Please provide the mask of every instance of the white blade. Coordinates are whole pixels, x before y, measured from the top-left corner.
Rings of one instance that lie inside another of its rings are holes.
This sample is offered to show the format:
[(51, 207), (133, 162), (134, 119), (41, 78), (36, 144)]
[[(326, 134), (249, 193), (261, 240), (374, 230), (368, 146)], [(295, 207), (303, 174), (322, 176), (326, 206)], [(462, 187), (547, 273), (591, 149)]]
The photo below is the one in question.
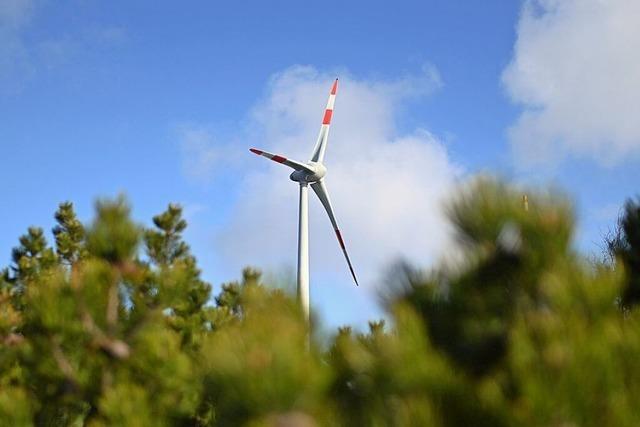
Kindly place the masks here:
[(255, 154), (260, 155), (274, 161), (288, 166), (296, 170), (304, 170), (309, 172), (314, 174), (314, 172), (309, 166), (297, 161), (283, 157), (284, 156), (277, 155), (253, 148), (249, 150)]
[(325, 152), (326, 148), (331, 120), (337, 91), (338, 80), (337, 78), (334, 82), (330, 92), (318, 138), (311, 157), (311, 161), (321, 163), (323, 162)]
[(356, 285), (359, 285), (355, 274), (343, 240), (334, 214), (326, 187), (324, 184), (323, 180), (321, 180), (311, 184), (311, 186), (326, 210), (335, 232), (339, 243), (341, 247)]

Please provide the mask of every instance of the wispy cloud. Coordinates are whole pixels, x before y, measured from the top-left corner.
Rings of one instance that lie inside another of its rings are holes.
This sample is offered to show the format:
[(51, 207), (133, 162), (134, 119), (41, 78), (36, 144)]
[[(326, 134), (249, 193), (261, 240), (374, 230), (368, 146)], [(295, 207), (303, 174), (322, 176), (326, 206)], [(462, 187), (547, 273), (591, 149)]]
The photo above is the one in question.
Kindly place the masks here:
[[(397, 108), (410, 97), (427, 95), (443, 85), (434, 67), (427, 67), (419, 73), (390, 81), (360, 79), (343, 72), (340, 76), (340, 87), (325, 161), (329, 170), (326, 180), (338, 219), (357, 270), (366, 285), (370, 285), (391, 259), (402, 256), (423, 264), (433, 262), (448, 245), (451, 235), (441, 207), (462, 171), (450, 159), (445, 145), (426, 129), (416, 129), (407, 134), (399, 134), (395, 125)], [(192, 129), (183, 136), (183, 146), (196, 156), (190, 160), (192, 169), (200, 174), (219, 165), (227, 166), (226, 157), (232, 151), (243, 156), (235, 162), (240, 195), (231, 210), (228, 221), (221, 227), (216, 240), (225, 265), (232, 271), (237, 271), (248, 263), (269, 268), (295, 263), (298, 186), (287, 178), (291, 170), (251, 155), (246, 149), (254, 146), (305, 161), (314, 145), (329, 87), (335, 75), (319, 71), (311, 67), (295, 66), (272, 77), (264, 98), (251, 110), (243, 138), (232, 144), (213, 144), (210, 133)], [(349, 273), (322, 206), (314, 200), (310, 210), (312, 273), (326, 277), (341, 277), (348, 283)]]
[(33, 15), (35, 7), (33, 0), (3, 0), (0, 4), (0, 90), (11, 90), (11, 87), (5, 83), (12, 82), (19, 76), (31, 74), (33, 70), (29, 57), (29, 52), (22, 38), (22, 33), (24, 29), (29, 23)]
[[(227, 138), (216, 131), (215, 126), (192, 123), (183, 123), (175, 127), (181, 153), (183, 171), (186, 177), (194, 182), (207, 185), (213, 184), (216, 179), (232, 173), (236, 173), (246, 160), (246, 153), (237, 146), (236, 137)], [(238, 135), (244, 135), (247, 129), (240, 129)]]
[(640, 3), (636, 0), (526, 0), (518, 24), (518, 36), (512, 61), (504, 72), (503, 80), (513, 101), (523, 106), (524, 111), (508, 133), (520, 164), (556, 162), (568, 155), (588, 156), (605, 165), (615, 164), (631, 155), (636, 156), (640, 153), (640, 78)]
[(18, 30), (28, 22), (32, 15), (35, 5), (33, 0), (3, 0), (0, 4), (0, 27), (4, 30)]
[(124, 27), (118, 26), (111, 26), (107, 27), (99, 27), (95, 28), (92, 32), (93, 38), (105, 45), (110, 46), (116, 46), (120, 45), (124, 43), (128, 40), (128, 33)]
[(120, 46), (127, 41), (127, 32), (124, 27), (89, 24), (83, 30), (72, 33), (61, 31), (53, 35), (43, 33), (35, 37), (28, 37), (30, 32), (37, 24), (37, 19), (45, 15), (48, 7), (54, 7), (55, 5), (33, 0), (1, 0), (0, 5), (0, 92), (17, 93), (27, 82), (41, 71), (55, 69), (81, 60), (84, 54), (97, 50)]
[(200, 125), (190, 124), (184, 124), (178, 127), (178, 134), (183, 161), (183, 171), (188, 178), (204, 181), (208, 181), (212, 179), (216, 173), (220, 170), (219, 166), (223, 161), (221, 149), (216, 144), (212, 131)]

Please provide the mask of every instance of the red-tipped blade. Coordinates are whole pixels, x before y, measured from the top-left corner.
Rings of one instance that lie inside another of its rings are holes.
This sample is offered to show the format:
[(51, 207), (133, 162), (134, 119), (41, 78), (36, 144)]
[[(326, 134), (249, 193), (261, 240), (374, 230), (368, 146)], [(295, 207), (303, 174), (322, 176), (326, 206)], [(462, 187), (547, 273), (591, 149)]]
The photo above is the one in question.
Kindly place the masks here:
[(331, 95), (336, 95), (337, 91), (338, 84), (338, 80), (336, 77), (336, 80), (334, 82), (330, 92)]
[(305, 170), (313, 173), (313, 170), (309, 166), (302, 163), (279, 155), (266, 152), (265, 151), (253, 148), (250, 148), (250, 151), (255, 154), (262, 156), (278, 163), (284, 164), (296, 170)]
[(337, 224), (336, 218), (332, 208), (328, 192), (324, 184), (323, 179), (310, 185), (318, 197), (325, 209), (329, 217), (329, 219), (333, 227), (337, 238), (346, 260), (350, 271), (354, 281), (357, 286), (359, 285), (353, 268), (342, 236)]
[(327, 143), (329, 130), (333, 114), (334, 105), (338, 87), (338, 79), (336, 79), (332, 85), (322, 121), (321, 129), (318, 136), (317, 141), (311, 156), (311, 161), (322, 163), (323, 161)]

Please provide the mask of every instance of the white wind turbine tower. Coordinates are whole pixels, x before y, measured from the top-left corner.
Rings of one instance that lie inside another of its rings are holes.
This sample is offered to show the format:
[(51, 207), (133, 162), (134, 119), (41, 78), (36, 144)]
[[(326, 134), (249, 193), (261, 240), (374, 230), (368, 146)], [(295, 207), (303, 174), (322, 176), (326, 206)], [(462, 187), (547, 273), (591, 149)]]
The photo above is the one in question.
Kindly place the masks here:
[(300, 184), (298, 246), (297, 292), (307, 321), (309, 320), (309, 264), (308, 241), (308, 184), (312, 188), (325, 208), (345, 257), (354, 281), (358, 285), (357, 279), (352, 266), (332, 208), (327, 188), (323, 179), (327, 170), (323, 163), (338, 84), (337, 78), (332, 86), (317, 141), (309, 161), (304, 163), (284, 157), (253, 148), (249, 151), (290, 167), (295, 170), (290, 174), (290, 179)]

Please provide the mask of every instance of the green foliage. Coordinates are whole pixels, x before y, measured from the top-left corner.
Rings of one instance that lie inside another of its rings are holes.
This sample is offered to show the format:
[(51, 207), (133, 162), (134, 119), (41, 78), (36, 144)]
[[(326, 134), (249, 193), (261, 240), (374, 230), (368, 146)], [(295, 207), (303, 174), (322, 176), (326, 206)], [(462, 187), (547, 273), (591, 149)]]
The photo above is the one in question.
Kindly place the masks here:
[(130, 219), (130, 210), (121, 196), (115, 201), (100, 201), (96, 204), (97, 218), (87, 232), (86, 241), (86, 248), (90, 255), (107, 261), (116, 264), (132, 258), (136, 253), (140, 235), (140, 227), (133, 223)]
[(508, 342), (515, 314), (521, 309), (534, 308), (544, 303), (540, 291), (540, 277), (556, 265), (569, 265), (576, 262), (569, 246), (573, 223), (569, 207), (555, 195), (534, 195), (535, 204), (531, 210), (522, 210), (519, 195), (502, 184), (479, 181), (460, 196), (451, 207), (451, 215), (457, 231), (457, 236), (462, 245), (463, 268), (456, 272), (443, 274), (433, 274), (427, 278), (416, 277), (417, 273), (408, 271), (410, 282), (415, 285), (409, 299), (425, 319), (432, 339), (453, 360), (472, 375), (483, 375), (502, 365), (509, 349)]
[(86, 256), (83, 245), (83, 240), (85, 236), (85, 230), (83, 225), (77, 218), (71, 202), (65, 202), (60, 205), (54, 216), (58, 224), (52, 230), (55, 237), (56, 247), (56, 252), (61, 259), (71, 265)]
[(49, 247), (42, 229), (31, 227), (13, 252), (12, 264), (0, 274), (0, 425), (23, 426), (336, 426), (485, 426), (530, 425), (631, 426), (640, 424), (640, 319), (637, 309), (640, 209), (635, 202), (628, 202), (613, 251), (618, 264), (589, 265), (572, 247), (574, 221), (571, 206), (561, 194), (529, 192), (529, 210), (522, 209), (520, 192), (506, 184), (482, 178), (468, 187), (450, 205), (450, 216), (459, 242), (456, 260), (427, 272), (403, 265), (391, 279), (395, 286), (386, 299), (388, 321), (371, 322), (366, 334), (344, 326), (331, 337), (317, 337), (307, 328), (297, 302), (278, 289), (264, 285), (259, 272), (246, 268), (240, 281), (223, 284), (213, 296), (182, 236), (187, 225), (177, 204), (153, 218), (153, 227), (146, 229), (132, 221), (124, 198), (98, 202), (94, 221), (86, 227), (78, 220), (70, 203), (62, 203), (55, 215), (55, 247)]
[(182, 209), (179, 205), (170, 204), (165, 212), (154, 217), (153, 221), (158, 230), (145, 230), (144, 237), (148, 255), (156, 264), (166, 265), (171, 263), (178, 259), (186, 257), (189, 253), (189, 249), (187, 245), (181, 238), (181, 233), (186, 229), (187, 225), (186, 221), (181, 217), (182, 213)]
[(624, 212), (619, 221), (617, 231), (615, 235), (607, 241), (608, 249), (613, 258), (618, 260), (627, 272), (625, 287), (621, 300), (623, 306), (628, 307), (640, 303), (640, 199), (638, 200), (628, 200), (624, 208)]
[(50, 268), (56, 264), (56, 256), (52, 249), (48, 247), (47, 242), (42, 229), (38, 227), (30, 227), (27, 233), (19, 238), (20, 245), (12, 250), (12, 256), (13, 264), (12, 269), (16, 279), (23, 287), (28, 282), (36, 278), (40, 273), (44, 273)]
[(266, 423), (268, 419), (290, 413), (303, 413), (323, 417), (321, 404), (327, 380), (328, 367), (322, 364), (317, 351), (307, 351), (307, 331), (298, 305), (279, 291), (268, 291), (264, 287), (246, 283), (241, 289), (240, 299), (244, 308), (241, 319), (229, 323), (212, 336), (203, 348), (203, 353), (207, 355), (202, 361), (205, 374), (204, 400), (214, 408), (216, 425), (230, 426)]

